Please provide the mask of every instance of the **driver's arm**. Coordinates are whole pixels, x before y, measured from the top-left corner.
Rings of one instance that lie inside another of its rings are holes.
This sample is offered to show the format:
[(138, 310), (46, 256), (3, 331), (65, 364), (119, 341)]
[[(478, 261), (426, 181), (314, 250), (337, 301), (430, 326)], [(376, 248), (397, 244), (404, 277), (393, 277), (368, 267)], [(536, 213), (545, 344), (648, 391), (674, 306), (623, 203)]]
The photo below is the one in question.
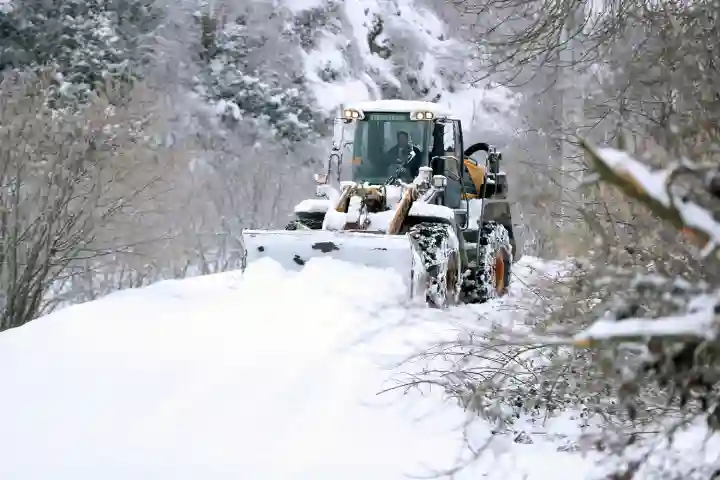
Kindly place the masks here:
[(422, 157), (422, 151), (416, 146), (411, 147), (415, 153), (415, 157), (412, 160), (408, 166), (413, 176), (418, 176)]
[(396, 160), (397, 152), (397, 145), (392, 147), (387, 151), (383, 153), (386, 161), (392, 161)]

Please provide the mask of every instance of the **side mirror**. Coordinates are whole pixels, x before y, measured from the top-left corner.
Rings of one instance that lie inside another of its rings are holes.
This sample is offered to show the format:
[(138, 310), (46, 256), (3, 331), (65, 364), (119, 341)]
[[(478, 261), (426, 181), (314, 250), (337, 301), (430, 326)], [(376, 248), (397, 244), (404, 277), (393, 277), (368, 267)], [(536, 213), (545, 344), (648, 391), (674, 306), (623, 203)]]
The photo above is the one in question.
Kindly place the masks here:
[[(330, 154), (328, 162), (327, 171), (325, 174), (325, 178), (323, 183), (327, 183), (331, 175), (333, 175), (334, 171), (339, 179), (341, 164), (340, 166), (341, 155), (336, 151)], [(323, 180), (322, 176), (320, 176), (320, 180)], [(317, 175), (316, 177), (316, 183), (318, 180)]]
[(448, 155), (446, 156), (439, 156), (433, 157), (431, 161), (431, 165), (434, 171), (437, 171), (437, 166), (440, 161), (444, 161), (445, 163), (442, 170), (442, 175), (449, 179), (457, 182), (461, 181), (460, 170), (462, 168), (460, 160), (455, 157), (456, 156)]

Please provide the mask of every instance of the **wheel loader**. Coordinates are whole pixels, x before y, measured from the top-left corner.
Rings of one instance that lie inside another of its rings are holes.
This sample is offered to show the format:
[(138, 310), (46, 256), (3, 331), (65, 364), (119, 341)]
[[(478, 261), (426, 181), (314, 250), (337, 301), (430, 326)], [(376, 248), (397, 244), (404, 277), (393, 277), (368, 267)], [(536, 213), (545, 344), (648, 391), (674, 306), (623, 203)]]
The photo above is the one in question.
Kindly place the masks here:
[[(295, 205), (293, 220), (282, 230), (244, 230), (242, 236), (244, 247), (243, 267), (259, 258), (269, 256), (288, 268), (301, 268), (313, 258), (325, 256), (374, 267), (395, 269), (406, 279), (410, 296), (421, 297), (431, 306), (440, 308), (459, 303), (479, 303), (505, 294), (509, 285), (512, 262), (517, 259), (506, 176), (500, 169), (502, 154), (488, 144), (478, 143), (465, 148), (461, 121), (436, 103), (398, 100), (382, 100), (343, 105), (329, 160), (323, 173), (315, 175), (316, 195)], [(472, 157), (478, 152), (485, 152), (485, 158), (478, 161)]]

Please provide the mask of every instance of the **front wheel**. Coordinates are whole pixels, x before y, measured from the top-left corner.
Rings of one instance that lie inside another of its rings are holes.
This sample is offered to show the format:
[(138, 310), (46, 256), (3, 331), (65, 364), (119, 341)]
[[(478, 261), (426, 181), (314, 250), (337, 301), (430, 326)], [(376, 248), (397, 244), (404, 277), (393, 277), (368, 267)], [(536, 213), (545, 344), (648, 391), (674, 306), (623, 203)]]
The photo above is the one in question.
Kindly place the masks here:
[(418, 250), (426, 278), (426, 286), (425, 293), (427, 302), (431, 307), (442, 308), (458, 303), (460, 292), (460, 269), (459, 254), (457, 246), (457, 241), (453, 242), (451, 226), (437, 223), (424, 222), (411, 226), (408, 233)]
[(506, 294), (509, 286), (512, 263), (512, 254), (513, 250), (508, 231), (502, 224), (492, 221), (483, 224), (478, 236), (478, 255), (475, 267), (466, 273), (463, 284), (464, 301), (468, 303), (482, 303), (502, 296)]

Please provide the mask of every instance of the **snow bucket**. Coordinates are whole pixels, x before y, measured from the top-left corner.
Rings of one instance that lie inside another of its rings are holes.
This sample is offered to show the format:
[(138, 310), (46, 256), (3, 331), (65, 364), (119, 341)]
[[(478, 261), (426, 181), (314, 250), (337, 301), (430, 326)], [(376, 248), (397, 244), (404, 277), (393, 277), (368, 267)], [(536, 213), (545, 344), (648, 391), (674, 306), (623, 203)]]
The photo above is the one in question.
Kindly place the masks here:
[(372, 233), (325, 230), (244, 230), (241, 236), (245, 247), (246, 265), (261, 258), (268, 257), (279, 263), (287, 270), (299, 270), (312, 258), (326, 257), (370, 267), (395, 270), (408, 285), (411, 295), (415, 287), (417, 274), (416, 269), (417, 255), (414, 251), (410, 238), (405, 235), (388, 235)]

